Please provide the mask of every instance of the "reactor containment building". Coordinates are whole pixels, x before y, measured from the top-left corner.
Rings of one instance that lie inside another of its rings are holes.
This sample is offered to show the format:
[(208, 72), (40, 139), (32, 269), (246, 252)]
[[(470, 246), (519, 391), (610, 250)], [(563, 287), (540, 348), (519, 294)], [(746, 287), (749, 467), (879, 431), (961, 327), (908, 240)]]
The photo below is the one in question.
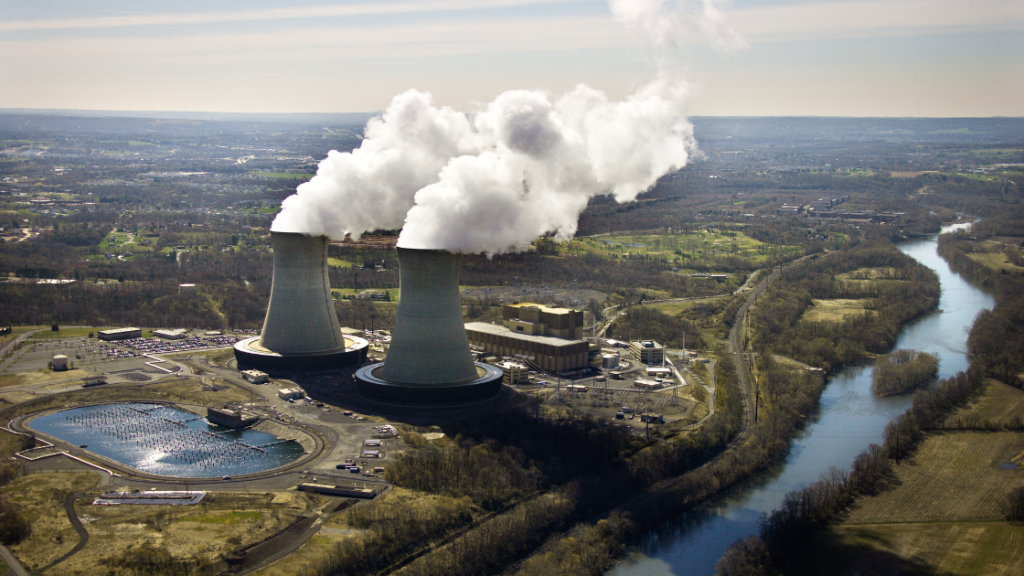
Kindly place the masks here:
[(235, 344), (234, 349), (239, 369), (257, 369), (265, 371), (318, 370), (357, 366), (365, 361), (368, 347), (367, 340), (342, 333), (332, 299), (328, 275), (327, 237), (271, 231), (273, 250), (273, 275), (271, 297), (261, 336), (242, 340)]
[(400, 298), (389, 350), (385, 362), (366, 366), (355, 372), (360, 395), (372, 400), (402, 404), (443, 404), (468, 402), (492, 398), (500, 392), (502, 381), (501, 368), (473, 361), (463, 319), (458, 284), (459, 255), (440, 250), (408, 249), (399, 247), (398, 251), (400, 268)]

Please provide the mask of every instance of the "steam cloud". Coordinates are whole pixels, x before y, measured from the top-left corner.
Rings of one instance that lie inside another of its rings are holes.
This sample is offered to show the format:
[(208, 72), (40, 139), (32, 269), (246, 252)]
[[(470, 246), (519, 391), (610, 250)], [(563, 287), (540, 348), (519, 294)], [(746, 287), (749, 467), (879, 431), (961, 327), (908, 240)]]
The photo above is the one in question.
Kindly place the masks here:
[(733, 50), (747, 47), (747, 43), (738, 32), (731, 27), (726, 16), (720, 8), (727, 4), (729, 0), (608, 0), (609, 6), (613, 15), (619, 22), (628, 27), (638, 26), (656, 43), (660, 45), (678, 44), (692, 38), (708, 40), (719, 49)]
[[(411, 90), (395, 96), (383, 116), (369, 121), (362, 145), (350, 153), (331, 152), (320, 164), (316, 176), (298, 187), (296, 194), (286, 199), (271, 228), (276, 231), (358, 238), (367, 230), (403, 228), (397, 244), (402, 247), (493, 254), (517, 250), (541, 235), (552, 233), (558, 241), (569, 239), (577, 230), (577, 218), (592, 197), (611, 193), (618, 202), (632, 201), (667, 172), (682, 168), (698, 149), (684, 111), (691, 90), (685, 82), (662, 75), (620, 102), (610, 102), (604, 93), (581, 84), (552, 102), (543, 91), (519, 90), (505, 92), (472, 117), (446, 107), (436, 107), (429, 93)], [(747, 43), (729, 25), (719, 7), (727, 0), (608, 0), (613, 16), (626, 26), (638, 26), (658, 44), (674, 44), (692, 37), (705, 38), (723, 50), (744, 47)]]
[(411, 90), (396, 96), (382, 117), (369, 121), (362, 146), (350, 153), (331, 152), (319, 166), (316, 176), (287, 198), (271, 229), (276, 231), (326, 235), (339, 239), (349, 234), (355, 239), (370, 230), (402, 228), (398, 246), (492, 255), (516, 249), (549, 232), (562, 241), (575, 234), (578, 217), (591, 197), (611, 193), (620, 202), (631, 201), (667, 172), (683, 167), (697, 148), (691, 125), (683, 115), (690, 88), (685, 82), (662, 77), (647, 84), (621, 102), (610, 102), (603, 92), (581, 85), (552, 102), (545, 93), (528, 89), (505, 92), (471, 118), (448, 107), (436, 108), (429, 93)]

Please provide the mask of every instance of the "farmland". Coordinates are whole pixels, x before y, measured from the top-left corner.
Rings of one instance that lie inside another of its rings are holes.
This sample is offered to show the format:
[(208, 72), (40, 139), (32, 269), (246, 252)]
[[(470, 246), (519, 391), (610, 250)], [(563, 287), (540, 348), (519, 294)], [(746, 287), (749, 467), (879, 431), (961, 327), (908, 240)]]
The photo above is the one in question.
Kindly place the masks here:
[(709, 228), (698, 231), (683, 233), (623, 235), (606, 235), (577, 238), (560, 246), (559, 251), (574, 254), (591, 254), (612, 258), (656, 258), (665, 259), (686, 268), (686, 262), (706, 260), (711, 257), (733, 256), (752, 263), (761, 263), (770, 255), (783, 255), (798, 256), (803, 254), (803, 248), (795, 246), (781, 246), (765, 244), (738, 231)]
[[(786, 575), (809, 574), (808, 566), (814, 566), (814, 573), (865, 574), (917, 574), (1000, 575), (1019, 574), (1024, 563), (1024, 526), (1007, 524), (1002, 517), (999, 503), (1011, 489), (1024, 485), (1024, 470), (1007, 464), (1019, 461), (1024, 444), (1024, 432), (961, 430), (930, 432), (910, 458), (895, 464), (892, 475), (877, 492), (858, 498), (840, 523), (831, 527), (807, 547), (799, 565), (786, 568)], [(992, 380), (985, 384), (983, 395), (945, 421), (949, 427), (972, 415), (996, 423), (1014, 417), (1024, 408), (1024, 393)]]
[(819, 300), (815, 299), (812, 306), (806, 310), (800, 321), (813, 322), (841, 322), (851, 316), (859, 316), (865, 314), (874, 314), (868, 308), (871, 299), (841, 299)]
[(894, 469), (893, 488), (875, 496), (861, 499), (852, 508), (843, 525), (889, 522), (995, 521), (1000, 519), (999, 502), (1012, 487), (1024, 486), (1024, 473), (1016, 469), (1009, 470), (1000, 468), (1024, 449), (1024, 432), (1002, 432), (965, 431), (933, 433), (927, 437), (909, 461), (901, 461)]

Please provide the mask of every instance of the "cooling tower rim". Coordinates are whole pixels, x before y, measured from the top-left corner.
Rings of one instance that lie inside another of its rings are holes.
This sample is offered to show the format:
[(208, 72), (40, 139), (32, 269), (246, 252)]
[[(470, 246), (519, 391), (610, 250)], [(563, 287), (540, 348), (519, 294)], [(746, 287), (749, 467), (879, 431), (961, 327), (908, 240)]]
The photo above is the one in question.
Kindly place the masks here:
[(259, 336), (241, 340), (234, 345), (234, 350), (239, 369), (246, 368), (254, 368), (265, 371), (284, 371), (331, 370), (360, 365), (364, 360), (370, 343), (363, 338), (347, 335), (344, 337), (353, 341), (353, 345), (345, 348), (307, 353), (279, 353), (255, 348), (249, 345), (259, 342)]
[(284, 231), (270, 230), (270, 235), (291, 236), (320, 237), (327, 237), (327, 235), (323, 233), (301, 232), (288, 232)]
[(368, 340), (356, 336), (343, 334), (343, 339), (352, 341), (354, 345), (327, 350), (297, 353), (281, 353), (267, 349), (260, 345), (261, 336), (257, 336), (244, 339), (238, 342), (234, 345), (235, 349), (242, 349), (249, 353), (267, 356), (292, 357), (309, 356), (317, 356), (335, 354), (345, 352), (351, 352), (367, 348), (369, 344)]
[(360, 395), (369, 400), (395, 405), (447, 405), (467, 403), (491, 399), (501, 391), (503, 374), (500, 368), (487, 364), (475, 362), (475, 366), (484, 370), (484, 374), (471, 381), (428, 385), (388, 381), (372, 373), (383, 366), (383, 362), (365, 366), (356, 371), (355, 375)]

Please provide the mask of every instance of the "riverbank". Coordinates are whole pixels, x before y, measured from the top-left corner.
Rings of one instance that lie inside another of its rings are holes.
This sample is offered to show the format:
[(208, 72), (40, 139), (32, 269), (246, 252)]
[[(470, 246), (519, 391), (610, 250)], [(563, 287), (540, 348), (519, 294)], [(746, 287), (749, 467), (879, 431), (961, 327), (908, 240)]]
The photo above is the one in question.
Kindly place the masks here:
[[(871, 391), (870, 366), (857, 365), (834, 373), (821, 396), (819, 408), (796, 437), (783, 464), (720, 498), (698, 507), (644, 536), (637, 551), (608, 573), (615, 576), (629, 576), (653, 573), (691, 574), (706, 576), (714, 571), (714, 564), (731, 543), (758, 532), (758, 519), (762, 514), (778, 508), (787, 492), (801, 488), (814, 481), (832, 465), (845, 469), (870, 442), (881, 442), (885, 426), (910, 405), (909, 397), (876, 398)], [(936, 252), (936, 241), (932, 238), (900, 244), (900, 251), (935, 271), (941, 279), (942, 291), (938, 311), (922, 315), (905, 326), (896, 339), (895, 347), (915, 349), (937, 354), (940, 359), (940, 376), (947, 377), (967, 368), (967, 359), (963, 352), (964, 327), (969, 325), (978, 311), (992, 305), (992, 298), (954, 274)]]

